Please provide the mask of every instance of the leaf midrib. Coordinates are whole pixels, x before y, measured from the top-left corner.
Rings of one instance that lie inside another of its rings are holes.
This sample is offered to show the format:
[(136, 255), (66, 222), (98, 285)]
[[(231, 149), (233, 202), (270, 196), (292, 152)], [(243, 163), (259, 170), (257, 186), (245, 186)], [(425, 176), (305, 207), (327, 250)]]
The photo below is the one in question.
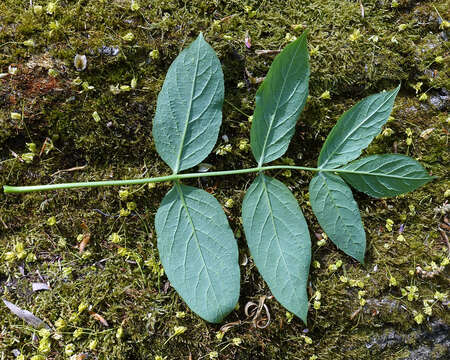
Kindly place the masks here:
[(184, 144), (186, 136), (192, 109), (193, 99), (197, 77), (199, 58), (200, 42), (198, 42), (197, 49), (197, 53), (195, 59), (195, 67), (194, 76), (192, 84), (188, 107), (185, 120), (185, 126), (183, 132), (177, 157), (175, 167), (173, 171), (174, 174), (177, 174), (179, 170), (183, 151)]
[[(266, 133), (266, 134), (262, 151), (260, 158), (258, 162), (258, 166), (261, 167), (264, 163), (265, 151), (267, 146), (267, 142), (273, 126), (273, 121), (274, 123), (276, 113), (278, 112), (279, 106), (284, 89), (288, 76), (287, 76), (290, 72), (293, 62), (297, 54), (297, 53), (301, 46), (299, 45), (296, 49), (293, 56), (291, 58), (286, 75), (283, 80), (283, 84), (279, 93), (275, 109), (275, 111), (272, 115), (269, 123), (269, 127)], [(264, 92), (264, 87), (263, 90)]]
[[(322, 176), (324, 177), (323, 182), (327, 192), (328, 196), (331, 200), (332, 204), (335, 209), (337, 216), (340, 220), (340, 221), (344, 226), (344, 231), (349, 239), (353, 238), (352, 237), (351, 231), (350, 233), (346, 224), (344, 220), (343, 222), (343, 217), (339, 214), (341, 213), (340, 209), (337, 205), (335, 200), (330, 190), (326, 180), (326, 176), (320, 173), (319, 174), (318, 176)], [(336, 225), (335, 227), (335, 232), (336, 230)]]
[(280, 255), (283, 261), (285, 267), (289, 275), (289, 279), (293, 277), (289, 271), (289, 266), (288, 266), (285, 258), (284, 257), (282, 249), (280, 245), (280, 241), (278, 233), (276, 227), (273, 214), (272, 206), (266, 184), (266, 180), (264, 175), (261, 175), (261, 176), (263, 187), (264, 192), (266, 196), (269, 212), (273, 228), (276, 238), (276, 242), (279, 249)]
[[(209, 286), (213, 289), (212, 293), (214, 294), (215, 302), (217, 304), (219, 304), (219, 302), (213, 287), (212, 285), (213, 283), (211, 279), (207, 265), (203, 254), (194, 224), (184, 197), (184, 195), (179, 182), (176, 182), (175, 185), (181, 201), (183, 207), (187, 215), (190, 224), (192, 228), (193, 236), (195, 240), (195, 244), (196, 244), (201, 257), (202, 262), (209, 281)], [(217, 311), (220, 311), (221, 315), (222, 318), (224, 314), (222, 311), (218, 308), (217, 307)]]
[(398, 92), (393, 91), (391, 94), (380, 106), (378, 106), (376, 110), (372, 112), (369, 116), (365, 117), (363, 121), (356, 127), (350, 132), (345, 137), (334, 150), (320, 166), (319, 164), (319, 168), (324, 168), (333, 157), (339, 149), (341, 149), (343, 145), (351, 135), (355, 132), (371, 117), (383, 106)]

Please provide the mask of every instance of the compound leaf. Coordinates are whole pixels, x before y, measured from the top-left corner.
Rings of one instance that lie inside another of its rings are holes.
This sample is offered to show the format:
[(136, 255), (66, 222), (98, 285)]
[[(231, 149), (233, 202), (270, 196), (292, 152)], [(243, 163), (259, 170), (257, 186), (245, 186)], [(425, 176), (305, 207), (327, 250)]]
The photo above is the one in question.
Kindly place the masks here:
[(319, 168), (336, 168), (349, 162), (359, 157), (361, 153), (380, 132), (382, 127), (387, 121), (392, 109), (395, 98), (401, 86), (399, 86), (391, 91), (378, 93), (365, 98), (343, 114), (328, 136), (324, 144), (320, 153), (318, 162)]
[(352, 192), (348, 185), (337, 175), (323, 172), (319, 172), (312, 180), (309, 186), (310, 200), (311, 206), (322, 228), (333, 242), (339, 248), (362, 263), (364, 262), (364, 257), (366, 242), (365, 234), (358, 207), (353, 197)]
[(158, 248), (161, 261), (168, 278), (175, 289), (193, 311), (209, 322), (218, 323), (234, 309), (239, 297), (240, 279), (237, 244), (221, 206), (215, 198), (206, 192), (196, 188), (176, 183), (164, 198), (155, 218), (155, 225), (158, 238)]
[(255, 180), (249, 189), (244, 199), (242, 207), (243, 225), (250, 252), (259, 271), (277, 300), (287, 309), (298, 316), (306, 323), (308, 307), (308, 301), (306, 289), (311, 255), (309, 231), (306, 222), (294, 196), (284, 184), (273, 178), (260, 174)]
[(216, 142), (222, 119), (222, 106), (224, 98), (224, 80), (220, 63), (214, 51), (201, 35), (186, 49), (181, 52), (171, 65), (168, 71), (161, 91), (158, 97), (156, 113), (153, 122), (153, 134), (157, 151), (162, 158), (172, 169), (174, 173), (194, 166), (201, 162), (212, 150)]
[(355, 171), (355, 173), (340, 173), (341, 177), (354, 188), (376, 198), (394, 196), (414, 190), (433, 179), (419, 163), (413, 159), (404, 155), (392, 154), (377, 155), (369, 156), (353, 162), (341, 168), (350, 171)]
[(260, 166), (281, 157), (286, 151), (295, 129), (296, 122), (305, 104), (308, 94), (309, 64), (307, 46), (306, 31), (299, 38), (290, 44), (275, 58), (263, 83), (256, 93), (256, 103), (251, 130), (251, 146), (254, 157)]

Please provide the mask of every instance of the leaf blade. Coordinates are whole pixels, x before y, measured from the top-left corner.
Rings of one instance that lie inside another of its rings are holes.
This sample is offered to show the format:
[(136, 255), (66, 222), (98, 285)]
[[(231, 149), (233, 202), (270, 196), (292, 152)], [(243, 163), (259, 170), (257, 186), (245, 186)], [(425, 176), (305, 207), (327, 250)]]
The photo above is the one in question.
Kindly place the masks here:
[(215, 323), (220, 322), (227, 314), (233, 310), (238, 300), (240, 281), (237, 244), (221, 206), (214, 197), (202, 190), (176, 183), (163, 200), (155, 218), (155, 225), (158, 238), (158, 247), (160, 258), (166, 273), (172, 285), (192, 310), (205, 320)]
[(363, 264), (366, 242), (365, 233), (357, 204), (353, 198), (351, 190), (348, 186), (339, 176), (330, 173), (320, 172), (311, 180), (309, 187), (310, 201), (312, 209), (322, 228), (335, 245), (347, 254), (353, 257)]
[(392, 110), (395, 98), (400, 88), (400, 84), (396, 89), (386, 92), (375, 94), (365, 98), (343, 114), (338, 121), (329, 134), (321, 150), (318, 161), (319, 168), (336, 168), (349, 162), (359, 157), (361, 153), (380, 132), (382, 127), (386, 122)]
[(223, 74), (219, 60), (211, 47), (200, 34), (196, 40), (187, 48), (180, 53), (169, 68), (161, 91), (158, 96), (157, 107), (153, 123), (153, 134), (157, 151), (160, 156), (172, 169), (174, 173), (195, 166), (207, 157), (216, 143), (222, 119), (222, 108), (224, 97), (224, 85)]
[(260, 174), (255, 180), (247, 192), (243, 202), (242, 209), (243, 223), (248, 245), (256, 266), (275, 297), (284, 307), (298, 316), (306, 323), (308, 307), (308, 299), (306, 289), (311, 255), (309, 231), (306, 222), (294, 196), (284, 184), (275, 179)]
[(307, 46), (306, 31), (299, 38), (290, 44), (275, 58), (263, 83), (256, 93), (256, 103), (251, 130), (251, 147), (254, 156), (259, 165), (275, 160), (284, 154), (294, 133), (296, 121), (304, 106), (308, 95), (309, 64)]
[(381, 155), (374, 155), (363, 158), (346, 165), (341, 169), (350, 171), (365, 172), (360, 174), (356, 173), (340, 173), (341, 177), (354, 188), (371, 196), (377, 198), (395, 196), (412, 191), (425, 184), (433, 179), (419, 163), (413, 159), (404, 155), (396, 154), (385, 154)]

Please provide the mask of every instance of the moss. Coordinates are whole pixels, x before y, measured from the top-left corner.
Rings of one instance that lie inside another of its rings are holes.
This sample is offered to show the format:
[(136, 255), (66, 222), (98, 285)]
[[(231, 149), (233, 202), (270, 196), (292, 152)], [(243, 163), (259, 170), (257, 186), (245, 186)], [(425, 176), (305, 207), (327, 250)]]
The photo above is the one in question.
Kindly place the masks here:
[[(158, 158), (151, 135), (151, 123), (157, 96), (170, 62), (201, 30), (221, 58), (226, 84), (226, 99), (221, 135), (227, 135), (234, 150), (222, 157), (214, 153), (205, 160), (218, 169), (253, 167), (251, 153), (239, 149), (240, 141), (249, 138), (250, 125), (245, 114), (252, 114), (256, 87), (247, 80), (246, 70), (256, 77), (265, 76), (274, 56), (257, 55), (254, 50), (279, 49), (287, 45), (286, 34), (299, 35), (293, 24), (308, 29), (311, 54), (310, 98), (298, 124), (296, 134), (286, 155), (304, 166), (314, 166), (322, 143), (340, 114), (364, 96), (403, 83), (389, 126), (395, 133), (377, 138), (365, 153), (399, 152), (416, 158), (439, 179), (412, 193), (392, 199), (375, 200), (356, 193), (368, 237), (365, 267), (340, 253), (330, 242), (319, 248), (313, 240), (313, 260), (320, 262), (320, 268), (311, 267), (310, 297), (319, 289), (322, 295), (320, 309), (310, 309), (308, 329), (297, 319), (289, 320), (284, 309), (273, 299), (266, 299), (273, 320), (267, 329), (254, 329), (244, 315), (245, 304), (271, 294), (251, 262), (242, 266), (240, 307), (225, 322), (244, 321), (227, 332), (221, 341), (215, 337), (221, 326), (206, 324), (188, 309), (160, 272), (153, 225), (154, 215), (170, 184), (129, 188), (138, 209), (130, 217), (116, 217), (126, 205), (115, 187), (10, 196), (0, 195), (0, 279), (3, 297), (28, 310), (54, 327), (60, 317), (68, 324), (59, 339), (52, 339), (49, 358), (62, 359), (65, 346), (74, 343), (76, 353), (87, 352), (106, 359), (152, 358), (158, 354), (169, 359), (206, 356), (212, 351), (218, 351), (221, 358), (264, 359), (282, 358), (359, 359), (405, 357), (422, 343), (415, 338), (385, 347), (369, 345), (387, 329), (407, 335), (412, 329), (425, 333), (436, 318), (448, 324), (448, 309), (441, 301), (433, 304), (433, 314), (419, 326), (414, 320), (415, 311), (423, 313), (423, 300), (432, 299), (436, 291), (445, 292), (448, 270), (426, 279), (416, 274), (416, 266), (425, 268), (447, 256), (446, 246), (436, 229), (443, 217), (434, 209), (443, 206), (448, 185), (447, 109), (437, 110), (431, 103), (418, 101), (419, 96), (448, 86), (447, 49), (436, 8), (443, 16), (446, 2), (399, 1), (400, 7), (391, 8), (391, 1), (364, 1), (364, 18), (358, 1), (304, 1), (300, 8), (297, 1), (139, 1), (140, 11), (132, 12), (129, 1), (59, 1), (55, 15), (46, 14), (44, 1), (34, 1), (33, 5), (44, 5), (44, 13), (37, 17), (29, 8), (29, 1), (7, 0), (0, 3), (0, 72), (6, 73), (10, 64), (17, 64), (20, 73), (0, 79), (0, 184), (31, 184), (123, 178), (169, 174), (169, 168)], [(231, 197), (235, 204), (227, 213), (234, 232), (243, 234), (239, 210), (248, 183), (244, 177), (225, 177), (189, 182), (210, 189), (223, 205)], [(16, 347), (29, 357), (39, 351), (31, 336), (34, 331), (5, 308), (0, 306), (1, 326), (7, 330), (0, 347), (8, 358)], [(296, 195), (313, 232), (322, 233), (307, 202), (309, 172), (282, 177)], [(48, 137), (56, 147), (27, 164), (15, 158), (28, 151), (25, 143), (33, 141), (40, 150)], [(22, 241), (27, 254), (36, 254), (36, 262), (6, 261), (6, 254)], [(90, 232), (89, 257), (79, 253), (77, 235)], [(113, 95), (110, 85), (129, 85), (134, 76), (139, 81), (136, 90)], [(79, 303), (92, 305), (91, 311), (104, 317), (110, 326), (105, 327), (86, 310), (77, 316)], [(75, 54), (87, 55), (87, 69), (78, 73), (72, 64)], [(30, 281), (49, 281), (52, 290), (32, 293)], [(400, 289), (415, 285), (420, 297), (410, 302)], [(242, 235), (238, 238), (241, 258), (250, 257)], [(77, 77), (95, 88), (88, 91), (72, 83)], [(170, 338), (176, 325), (188, 327), (186, 333)], [(123, 241), (117, 245), (108, 239), (111, 233), (118, 232)], [(103, 46), (120, 49), (114, 57), (100, 50)], [(23, 111), (24, 121), (11, 120), (10, 113)], [(406, 128), (413, 131), (413, 144), (406, 145)], [(132, 31), (136, 40), (127, 43), (120, 37)], [(340, 259), (344, 265), (334, 272), (327, 268)], [(253, 45), (248, 50), (243, 42), (248, 31)], [(384, 228), (387, 218), (394, 220), (393, 232)], [(364, 290), (366, 303), (361, 307), (357, 292)], [(419, 136), (423, 130), (434, 128), (427, 140)], [(433, 350), (437, 358), (446, 351), (437, 345)], [(24, 47), (23, 40), (34, 39), (35, 47)], [(148, 52), (158, 49), (160, 59), (152, 59)], [(46, 219), (55, 215), (57, 224), (49, 227)], [(84, 335), (76, 339), (72, 332), (81, 327)], [(349, 39), (355, 29), (361, 33), (355, 42)], [(231, 345), (234, 337), (242, 338), (242, 346)], [(401, 223), (405, 241), (397, 241)], [(319, 97), (327, 89), (332, 97), (328, 100)], [(51, 79), (47, 70), (55, 69), (59, 75)], [(91, 116), (95, 110), (102, 119), (97, 123)], [(99, 342), (94, 350), (88, 348), (93, 339)], [(115, 337), (119, 328), (125, 329), (122, 338)], [(180, 310), (188, 314), (183, 319), (175, 316)], [(390, 276), (395, 277), (397, 285), (389, 285)], [(304, 340), (305, 334), (313, 340), (309, 346)], [(423, 83), (417, 94), (414, 88), (419, 81)], [(444, 56), (442, 64), (435, 61), (437, 56)], [(220, 137), (217, 146), (225, 144)]]

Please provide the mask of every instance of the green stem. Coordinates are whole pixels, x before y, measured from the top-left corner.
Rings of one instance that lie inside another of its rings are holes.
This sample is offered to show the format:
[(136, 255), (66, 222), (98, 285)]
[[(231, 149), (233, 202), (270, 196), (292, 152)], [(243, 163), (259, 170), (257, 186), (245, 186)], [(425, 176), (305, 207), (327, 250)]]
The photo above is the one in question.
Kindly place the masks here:
[[(183, 179), (204, 177), (208, 177), (230, 175), (242, 174), (258, 172), (270, 170), (278, 170), (282, 169), (299, 170), (319, 172), (347, 173), (365, 175), (373, 175), (373, 173), (358, 171), (339, 169), (322, 169), (298, 166), (280, 165), (275, 165), (273, 166), (266, 166), (235, 170), (217, 171), (213, 172), (197, 173), (174, 174), (166, 176), (148, 178), (124, 180), (113, 180), (86, 182), (81, 182), (54, 184), (26, 186), (12, 186), (4, 185), (3, 187), (4, 193), (23, 193), (39, 191), (77, 188), (88, 187), (113, 186), (139, 185), (140, 184), (153, 183), (169, 181), (175, 181)], [(389, 177), (398, 177), (394, 175), (383, 175)]]

